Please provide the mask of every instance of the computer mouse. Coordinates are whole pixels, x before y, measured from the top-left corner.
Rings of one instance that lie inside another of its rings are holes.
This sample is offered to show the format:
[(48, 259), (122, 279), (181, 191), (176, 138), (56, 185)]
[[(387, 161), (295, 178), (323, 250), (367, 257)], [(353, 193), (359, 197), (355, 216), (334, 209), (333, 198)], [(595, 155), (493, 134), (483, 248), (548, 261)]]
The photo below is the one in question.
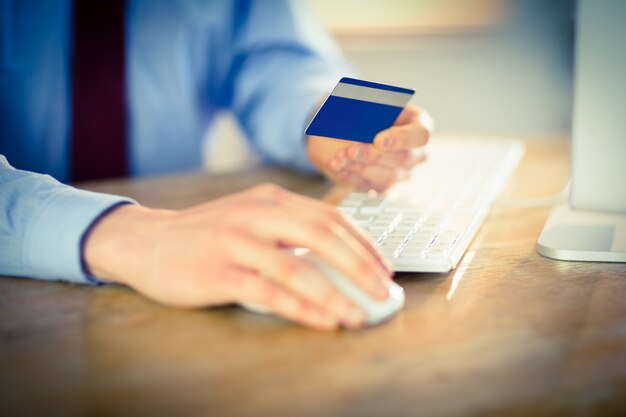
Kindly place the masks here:
[[(357, 286), (358, 285), (343, 275), (316, 255), (308, 251), (301, 256), (318, 267), (329, 281), (341, 292), (345, 295), (364, 311), (366, 315), (365, 326), (373, 326), (383, 322), (389, 319), (404, 307), (405, 297), (403, 288), (391, 281), (389, 285), (389, 296), (384, 300), (377, 300), (372, 298)], [(243, 307), (255, 313), (268, 314), (272, 314), (271, 309), (264, 305), (253, 303), (242, 303)]]

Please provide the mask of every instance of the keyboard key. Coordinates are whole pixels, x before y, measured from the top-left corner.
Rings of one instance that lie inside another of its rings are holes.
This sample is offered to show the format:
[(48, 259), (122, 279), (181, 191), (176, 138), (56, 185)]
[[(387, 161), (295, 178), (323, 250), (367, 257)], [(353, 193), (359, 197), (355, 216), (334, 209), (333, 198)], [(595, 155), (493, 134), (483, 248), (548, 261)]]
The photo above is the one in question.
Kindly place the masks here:
[(364, 201), (358, 211), (362, 214), (367, 214), (374, 215), (380, 213), (384, 209), (387, 204), (389, 204), (389, 200), (385, 196), (381, 195)]
[(360, 225), (364, 227), (364, 226), (368, 226), (372, 221), (374, 217), (368, 215), (364, 215), (359, 213), (356, 213), (351, 216), (350, 217)]
[(351, 199), (347, 199), (342, 201), (340, 206), (345, 208), (346, 207), (360, 207), (363, 203), (363, 201), (361, 200)]
[(352, 207), (346, 206), (348, 207), (340, 206), (337, 208), (343, 213), (348, 215), (352, 215), (357, 214), (358, 210), (358, 208), (356, 207)]

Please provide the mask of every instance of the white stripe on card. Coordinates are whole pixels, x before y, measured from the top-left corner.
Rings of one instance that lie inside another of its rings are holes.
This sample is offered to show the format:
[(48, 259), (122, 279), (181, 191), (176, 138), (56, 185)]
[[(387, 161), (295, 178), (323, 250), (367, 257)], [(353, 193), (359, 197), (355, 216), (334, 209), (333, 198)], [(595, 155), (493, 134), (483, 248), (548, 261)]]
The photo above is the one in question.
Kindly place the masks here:
[(402, 93), (398, 92), (385, 90), (345, 83), (339, 83), (330, 95), (333, 96), (346, 98), (393, 106), (403, 108), (408, 101), (411, 97), (411, 94)]

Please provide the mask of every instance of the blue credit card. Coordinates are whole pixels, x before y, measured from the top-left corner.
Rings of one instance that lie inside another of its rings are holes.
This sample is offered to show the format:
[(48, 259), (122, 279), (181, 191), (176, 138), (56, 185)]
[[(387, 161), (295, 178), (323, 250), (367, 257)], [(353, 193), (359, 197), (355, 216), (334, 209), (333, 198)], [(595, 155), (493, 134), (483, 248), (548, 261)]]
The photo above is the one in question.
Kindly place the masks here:
[(330, 95), (322, 105), (305, 131), (307, 135), (321, 136), (368, 143), (372, 143), (377, 133), (391, 126), (410, 99), (414, 93), (414, 90), (361, 80), (344, 77), (339, 82)]

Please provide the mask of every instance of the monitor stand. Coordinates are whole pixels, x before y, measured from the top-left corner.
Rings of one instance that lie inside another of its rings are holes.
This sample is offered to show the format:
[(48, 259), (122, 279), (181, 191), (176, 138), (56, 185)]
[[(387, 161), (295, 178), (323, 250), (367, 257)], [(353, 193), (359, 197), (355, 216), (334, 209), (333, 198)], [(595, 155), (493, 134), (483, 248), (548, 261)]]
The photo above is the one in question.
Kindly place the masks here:
[(553, 208), (537, 242), (537, 252), (546, 257), (560, 260), (577, 261), (608, 262), (626, 262), (626, 214), (620, 214), (574, 210), (570, 208), (568, 203)]

